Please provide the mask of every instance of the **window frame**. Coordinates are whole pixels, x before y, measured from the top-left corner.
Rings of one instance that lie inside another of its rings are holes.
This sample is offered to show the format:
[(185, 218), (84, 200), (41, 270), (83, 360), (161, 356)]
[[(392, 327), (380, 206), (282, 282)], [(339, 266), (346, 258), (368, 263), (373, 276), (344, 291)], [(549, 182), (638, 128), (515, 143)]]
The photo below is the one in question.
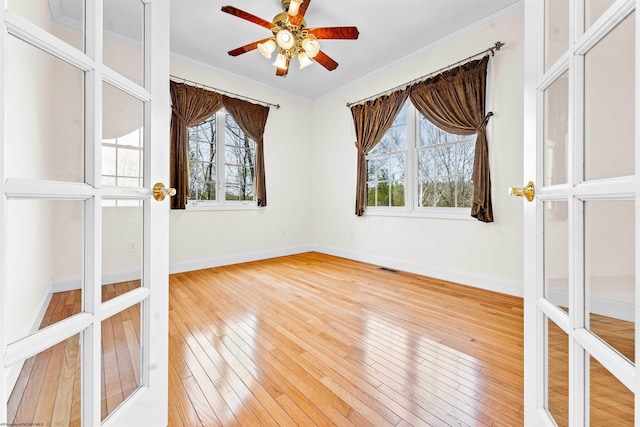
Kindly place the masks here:
[[(425, 149), (419, 145), (420, 114), (411, 102), (407, 100), (406, 118), (407, 122), (407, 141), (406, 150), (384, 153), (390, 155), (405, 154), (404, 188), (405, 188), (405, 206), (365, 206), (365, 216), (404, 217), (433, 218), (451, 219), (474, 220), (471, 216), (471, 207), (420, 207), (418, 199), (418, 152)], [(475, 143), (475, 134), (455, 143), (467, 143), (472, 137)], [(381, 154), (373, 154), (371, 158), (378, 158)], [(365, 158), (367, 162), (370, 158), (368, 154)]]
[[(227, 161), (226, 156), (226, 117), (230, 115), (224, 108), (221, 108), (205, 120), (208, 121), (211, 117), (215, 116), (216, 124), (215, 128), (216, 136), (215, 144), (216, 148), (215, 164), (216, 170), (216, 180), (215, 184), (216, 192), (216, 200), (196, 200), (188, 199), (185, 208), (187, 210), (225, 210), (229, 211), (246, 210), (255, 210), (259, 209), (255, 195), (255, 175), (254, 178), (254, 200), (226, 200), (226, 178), (225, 174)], [(253, 154), (255, 167), (256, 148), (254, 140), (254, 150)], [(189, 137), (189, 146), (192, 140)], [(220, 135), (224, 136), (221, 138), (217, 137)], [(190, 192), (192, 187), (189, 187)]]

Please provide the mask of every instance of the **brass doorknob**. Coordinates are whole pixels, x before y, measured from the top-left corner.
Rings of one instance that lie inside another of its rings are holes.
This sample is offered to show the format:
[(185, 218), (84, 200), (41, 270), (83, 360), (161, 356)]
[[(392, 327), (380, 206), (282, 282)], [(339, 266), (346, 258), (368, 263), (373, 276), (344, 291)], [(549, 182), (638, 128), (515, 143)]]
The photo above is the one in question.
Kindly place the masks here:
[(170, 197), (175, 195), (177, 191), (173, 188), (166, 188), (163, 183), (157, 182), (153, 187), (153, 195), (156, 201), (163, 201), (167, 195)]
[(535, 190), (534, 183), (530, 180), (525, 187), (513, 187), (509, 188), (509, 195), (516, 196), (521, 196), (519, 197), (525, 196), (530, 203), (534, 198), (535, 194)]

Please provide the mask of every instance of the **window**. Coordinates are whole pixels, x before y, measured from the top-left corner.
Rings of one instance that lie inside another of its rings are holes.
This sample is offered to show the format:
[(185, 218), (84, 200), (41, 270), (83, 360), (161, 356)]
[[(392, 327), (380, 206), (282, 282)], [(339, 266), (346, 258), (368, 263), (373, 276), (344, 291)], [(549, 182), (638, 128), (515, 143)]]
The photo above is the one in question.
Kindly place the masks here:
[(463, 213), (467, 216), (472, 203), (473, 191), (472, 176), (475, 148), (475, 135), (463, 136), (451, 134), (433, 125), (407, 101), (392, 125), (383, 138), (366, 157), (367, 163), (367, 212), (372, 213), (388, 213), (392, 211), (399, 213)]
[(232, 116), (221, 109), (203, 123), (189, 128), (189, 174), (190, 184), (189, 205), (210, 205), (214, 204), (231, 206), (241, 204), (254, 205), (255, 159), (256, 143), (247, 137), (234, 120)]
[(102, 140), (102, 185), (132, 187), (143, 187), (143, 131), (141, 127), (124, 136)]

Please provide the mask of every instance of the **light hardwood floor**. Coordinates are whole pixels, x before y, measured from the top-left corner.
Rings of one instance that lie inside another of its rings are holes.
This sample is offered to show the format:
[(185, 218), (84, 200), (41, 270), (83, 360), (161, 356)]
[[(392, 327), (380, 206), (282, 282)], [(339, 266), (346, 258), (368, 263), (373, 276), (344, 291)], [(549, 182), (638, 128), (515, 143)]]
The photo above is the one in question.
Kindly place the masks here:
[[(523, 421), (523, 359), (522, 299), (405, 273), (387, 271), (371, 265), (315, 253), (304, 254), (172, 275), (170, 281), (169, 426), (438, 426), (521, 426)], [(51, 425), (79, 425), (79, 350), (76, 336), (27, 361), (8, 404), (12, 422), (38, 422), (51, 419)], [(103, 366), (109, 365), (110, 378), (103, 376), (103, 418), (139, 385), (139, 362), (135, 345), (139, 340), (139, 311), (134, 310), (114, 318), (103, 329)], [(632, 395), (596, 363), (592, 363), (592, 425), (609, 426), (633, 425)], [(562, 330), (549, 327), (550, 407), (560, 426), (567, 425), (567, 340)], [(622, 354), (633, 354), (633, 325), (606, 318), (592, 320), (602, 337), (611, 337)], [(54, 313), (65, 318), (80, 308), (77, 292), (54, 294), (46, 322), (57, 321)], [(103, 301), (140, 284), (131, 282), (104, 289)]]
[(467, 426), (522, 425), (523, 349), (521, 299), (409, 274), (388, 272), (376, 266), (314, 253), (173, 275), (170, 284), (170, 426), (224, 425), (261, 426), (361, 425), (378, 426)]

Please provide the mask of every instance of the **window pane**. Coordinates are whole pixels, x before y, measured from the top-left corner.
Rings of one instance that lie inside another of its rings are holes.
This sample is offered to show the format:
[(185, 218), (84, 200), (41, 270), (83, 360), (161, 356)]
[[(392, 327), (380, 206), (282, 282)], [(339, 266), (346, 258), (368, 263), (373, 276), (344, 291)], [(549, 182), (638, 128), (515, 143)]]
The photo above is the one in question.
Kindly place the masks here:
[(569, 0), (545, 0), (545, 22), (544, 26), (545, 46), (545, 57), (544, 62), (545, 70), (547, 70), (566, 52), (569, 46), (569, 25), (570, 21), (569, 16)]
[(614, 2), (616, 0), (585, 0), (585, 29), (588, 29)]
[(456, 197), (456, 207), (471, 207), (473, 200), (473, 184), (469, 178), (463, 177), (458, 177), (456, 185), (457, 194)]
[(216, 164), (217, 159), (216, 152), (216, 116), (214, 115), (201, 124), (189, 128), (189, 132), (190, 140), (189, 145), (190, 189), (189, 200), (216, 200), (217, 169)]
[(390, 176), (389, 169), (389, 157), (383, 157), (377, 159), (377, 179), (380, 181), (388, 181)]
[(455, 177), (444, 177), (446, 178), (439, 177), (436, 182), (437, 186), (437, 198), (436, 207), (455, 207), (455, 200), (456, 188)]
[[(103, 175), (112, 175), (115, 166), (116, 186), (137, 187), (142, 187), (143, 167), (144, 103), (139, 100), (107, 83), (103, 83), (103, 148)], [(114, 158), (111, 153), (113, 144), (115, 144), (115, 165)]]
[(103, 24), (104, 28), (103, 39), (103, 47), (104, 63), (111, 68), (139, 85), (143, 85), (144, 65), (144, 4), (139, 0), (109, 0), (103, 2)]
[(405, 204), (404, 182), (394, 181), (391, 185), (391, 195), (390, 193), (391, 206), (399, 207), (400, 206), (404, 206)]
[(590, 356), (589, 371), (586, 377), (590, 379), (589, 384), (590, 425), (595, 426), (612, 426), (621, 427), (634, 425), (634, 394), (627, 388), (593, 357)]
[(569, 106), (568, 73), (565, 72), (550, 86), (544, 91), (544, 151), (543, 155), (544, 159), (544, 185), (550, 185), (567, 183), (567, 145), (568, 131), (569, 127), (568, 122)]
[[(7, 4), (8, 10), (24, 18), (77, 49), (83, 52), (84, 46), (85, 11), (83, 1), (42, 1), (8, 0)], [(52, 8), (53, 4), (57, 7)]]
[[(102, 148), (102, 175), (116, 176), (116, 147), (104, 146)], [(103, 176), (102, 184), (106, 184), (104, 177)], [(115, 178), (112, 185), (115, 185)]]
[(7, 173), (8, 177), (78, 182), (84, 182), (84, 135), (85, 131), (84, 94), (85, 75), (82, 71), (12, 36), (7, 36), (6, 105), (12, 106), (6, 109), (7, 137)]
[(377, 206), (389, 206), (389, 199), (390, 201), (389, 192), (389, 183), (387, 182), (380, 182), (377, 186)]
[(5, 326), (6, 342), (11, 343), (31, 334), (56, 322), (68, 318), (81, 311), (85, 280), (84, 275), (85, 200), (46, 200), (8, 199), (6, 208), (7, 234), (6, 270), (6, 288), (1, 309), (6, 319), (10, 319)]
[(389, 157), (389, 179), (393, 180), (400, 181), (404, 179), (405, 164), (404, 158), (404, 154), (400, 154)]
[(431, 207), (435, 206), (436, 194), (436, 186), (434, 180), (425, 180), (419, 182), (419, 206), (424, 207)]
[(117, 296), (109, 290), (117, 286), (121, 294), (125, 291), (140, 287), (142, 282), (143, 262), (143, 205), (141, 200), (115, 200), (115, 207), (112, 200), (104, 200), (102, 211), (103, 222), (102, 227), (102, 282), (103, 302)]
[(547, 376), (546, 380), (547, 392), (547, 409), (559, 427), (568, 427), (568, 406), (569, 394), (568, 390), (569, 378), (569, 339), (567, 334), (550, 319), (545, 316), (547, 333), (546, 336)]
[(549, 301), (565, 311), (569, 312), (569, 244), (568, 205), (567, 201), (544, 201), (543, 210), (544, 262), (544, 297)]
[(424, 149), (418, 152), (418, 178), (435, 177), (435, 150), (431, 149)]
[(634, 362), (635, 332), (635, 202), (630, 200), (607, 200), (605, 201), (588, 201), (584, 203), (585, 309), (586, 325), (592, 332), (628, 359)]
[(585, 136), (584, 147), (585, 153), (584, 176), (585, 180), (591, 180), (630, 175), (634, 174), (635, 166), (635, 88), (635, 12), (630, 15), (585, 55)]
[(375, 206), (376, 204), (376, 188), (375, 183), (368, 183), (367, 188), (367, 205), (370, 206)]
[(140, 325), (142, 305), (139, 303), (103, 321), (101, 325), (102, 335), (101, 349), (102, 353), (101, 413), (102, 421), (127, 399), (141, 384), (141, 361), (142, 341)]
[[(22, 363), (17, 364), (8, 368), (10, 375), (19, 370), (19, 375), (8, 400), (7, 405), (7, 425), (18, 426), (79, 426), (81, 422), (81, 392), (82, 388), (81, 373), (81, 367), (82, 359), (81, 354), (80, 335), (77, 334), (33, 356)], [(52, 318), (52, 323), (62, 319)]]
[(367, 181), (371, 181), (371, 180), (375, 179), (375, 165), (376, 161), (374, 160), (367, 160)]

